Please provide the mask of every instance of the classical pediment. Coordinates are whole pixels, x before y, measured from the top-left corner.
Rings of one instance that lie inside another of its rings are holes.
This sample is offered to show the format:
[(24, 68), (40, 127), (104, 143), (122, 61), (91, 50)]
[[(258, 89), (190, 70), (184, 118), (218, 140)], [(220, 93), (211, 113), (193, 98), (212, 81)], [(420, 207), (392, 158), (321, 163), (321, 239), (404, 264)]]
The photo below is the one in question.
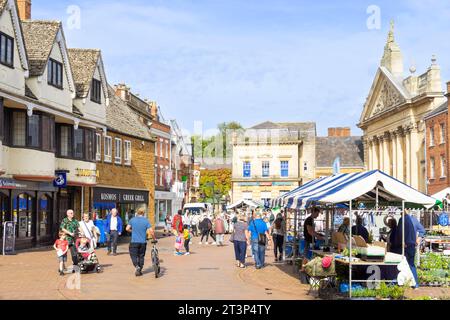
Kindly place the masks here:
[(378, 71), (368, 97), (361, 117), (360, 122), (365, 122), (375, 117), (384, 112), (394, 108), (406, 102), (407, 98), (406, 89), (391, 75), (387, 71), (380, 68)]

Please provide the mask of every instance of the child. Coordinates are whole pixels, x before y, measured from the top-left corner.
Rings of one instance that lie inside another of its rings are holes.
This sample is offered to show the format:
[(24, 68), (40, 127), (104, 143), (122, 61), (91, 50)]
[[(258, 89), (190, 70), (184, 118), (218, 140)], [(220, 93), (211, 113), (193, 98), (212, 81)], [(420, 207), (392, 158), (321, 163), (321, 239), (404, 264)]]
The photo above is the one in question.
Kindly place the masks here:
[(191, 241), (192, 236), (188, 225), (184, 225), (183, 235), (184, 241), (184, 247), (186, 251), (185, 255), (190, 255), (189, 245)]
[(65, 263), (67, 260), (67, 253), (69, 246), (69, 244), (67, 240), (66, 241), (66, 236), (64, 232), (60, 230), (59, 235), (59, 239), (55, 241), (54, 248), (56, 250), (58, 258), (59, 264), (59, 272), (62, 277), (64, 274), (65, 267)]
[(94, 263), (98, 263), (98, 259), (94, 251), (90, 246), (90, 242), (88, 238), (84, 237), (82, 237), (79, 241), (78, 250), (77, 250), (82, 256), (86, 261), (90, 261)]
[(175, 250), (176, 250), (174, 254), (179, 256), (182, 255), (183, 255), (180, 251), (183, 245), (183, 235), (179, 234), (178, 236), (177, 234), (175, 245)]

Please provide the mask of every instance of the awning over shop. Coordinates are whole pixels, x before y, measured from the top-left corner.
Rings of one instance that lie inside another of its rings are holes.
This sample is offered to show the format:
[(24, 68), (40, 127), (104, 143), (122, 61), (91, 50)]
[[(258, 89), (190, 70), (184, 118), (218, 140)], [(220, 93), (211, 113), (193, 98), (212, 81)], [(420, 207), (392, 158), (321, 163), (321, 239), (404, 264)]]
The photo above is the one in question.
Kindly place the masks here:
[(375, 201), (378, 193), (378, 197), (379, 201), (396, 202), (404, 201), (410, 203), (419, 204), (428, 207), (436, 205), (436, 200), (414, 189), (400, 181), (378, 170), (365, 172), (346, 174), (340, 174), (314, 180), (310, 183), (298, 189), (295, 193), (291, 194), (283, 199), (283, 206), (293, 209), (303, 209), (315, 204), (331, 204), (346, 203), (352, 200), (361, 201)]
[(232, 209), (246, 207), (254, 208), (263, 207), (263, 204), (257, 202), (253, 200), (241, 200), (237, 202), (228, 206), (227, 205), (227, 210)]

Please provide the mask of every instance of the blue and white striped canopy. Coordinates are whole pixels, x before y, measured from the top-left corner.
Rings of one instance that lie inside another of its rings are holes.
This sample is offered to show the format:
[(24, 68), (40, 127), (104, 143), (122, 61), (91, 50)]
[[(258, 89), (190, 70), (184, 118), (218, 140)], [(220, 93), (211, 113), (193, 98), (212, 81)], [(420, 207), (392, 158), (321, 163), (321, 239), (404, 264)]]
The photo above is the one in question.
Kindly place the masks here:
[(402, 201), (423, 205), (427, 207), (435, 205), (436, 200), (418, 191), (398, 180), (378, 170), (373, 171), (345, 174), (339, 174), (314, 180), (295, 190), (275, 200), (282, 206), (293, 209), (303, 209), (315, 204), (331, 204), (346, 203), (352, 200), (365, 201), (375, 201), (376, 197), (376, 188), (378, 185), (378, 196), (381, 201), (395, 202)]

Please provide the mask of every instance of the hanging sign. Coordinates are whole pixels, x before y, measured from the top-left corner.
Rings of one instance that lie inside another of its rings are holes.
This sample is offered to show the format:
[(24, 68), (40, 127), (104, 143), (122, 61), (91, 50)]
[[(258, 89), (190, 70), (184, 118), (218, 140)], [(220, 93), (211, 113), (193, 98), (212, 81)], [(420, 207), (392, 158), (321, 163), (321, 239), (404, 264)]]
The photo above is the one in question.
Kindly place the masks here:
[(445, 227), (449, 225), (449, 219), (448, 214), (444, 212), (445, 213), (443, 213), (439, 216), (438, 221), (439, 225)]
[(2, 251), (3, 255), (10, 255), (15, 253), (15, 237), (16, 239), (15, 230), (15, 223), (11, 221), (10, 222), (6, 222), (3, 224), (3, 228), (4, 232), (3, 235), (3, 246)]
[(54, 187), (62, 188), (66, 188), (67, 186), (67, 173), (65, 172), (57, 172), (56, 175), (56, 177), (53, 182)]

